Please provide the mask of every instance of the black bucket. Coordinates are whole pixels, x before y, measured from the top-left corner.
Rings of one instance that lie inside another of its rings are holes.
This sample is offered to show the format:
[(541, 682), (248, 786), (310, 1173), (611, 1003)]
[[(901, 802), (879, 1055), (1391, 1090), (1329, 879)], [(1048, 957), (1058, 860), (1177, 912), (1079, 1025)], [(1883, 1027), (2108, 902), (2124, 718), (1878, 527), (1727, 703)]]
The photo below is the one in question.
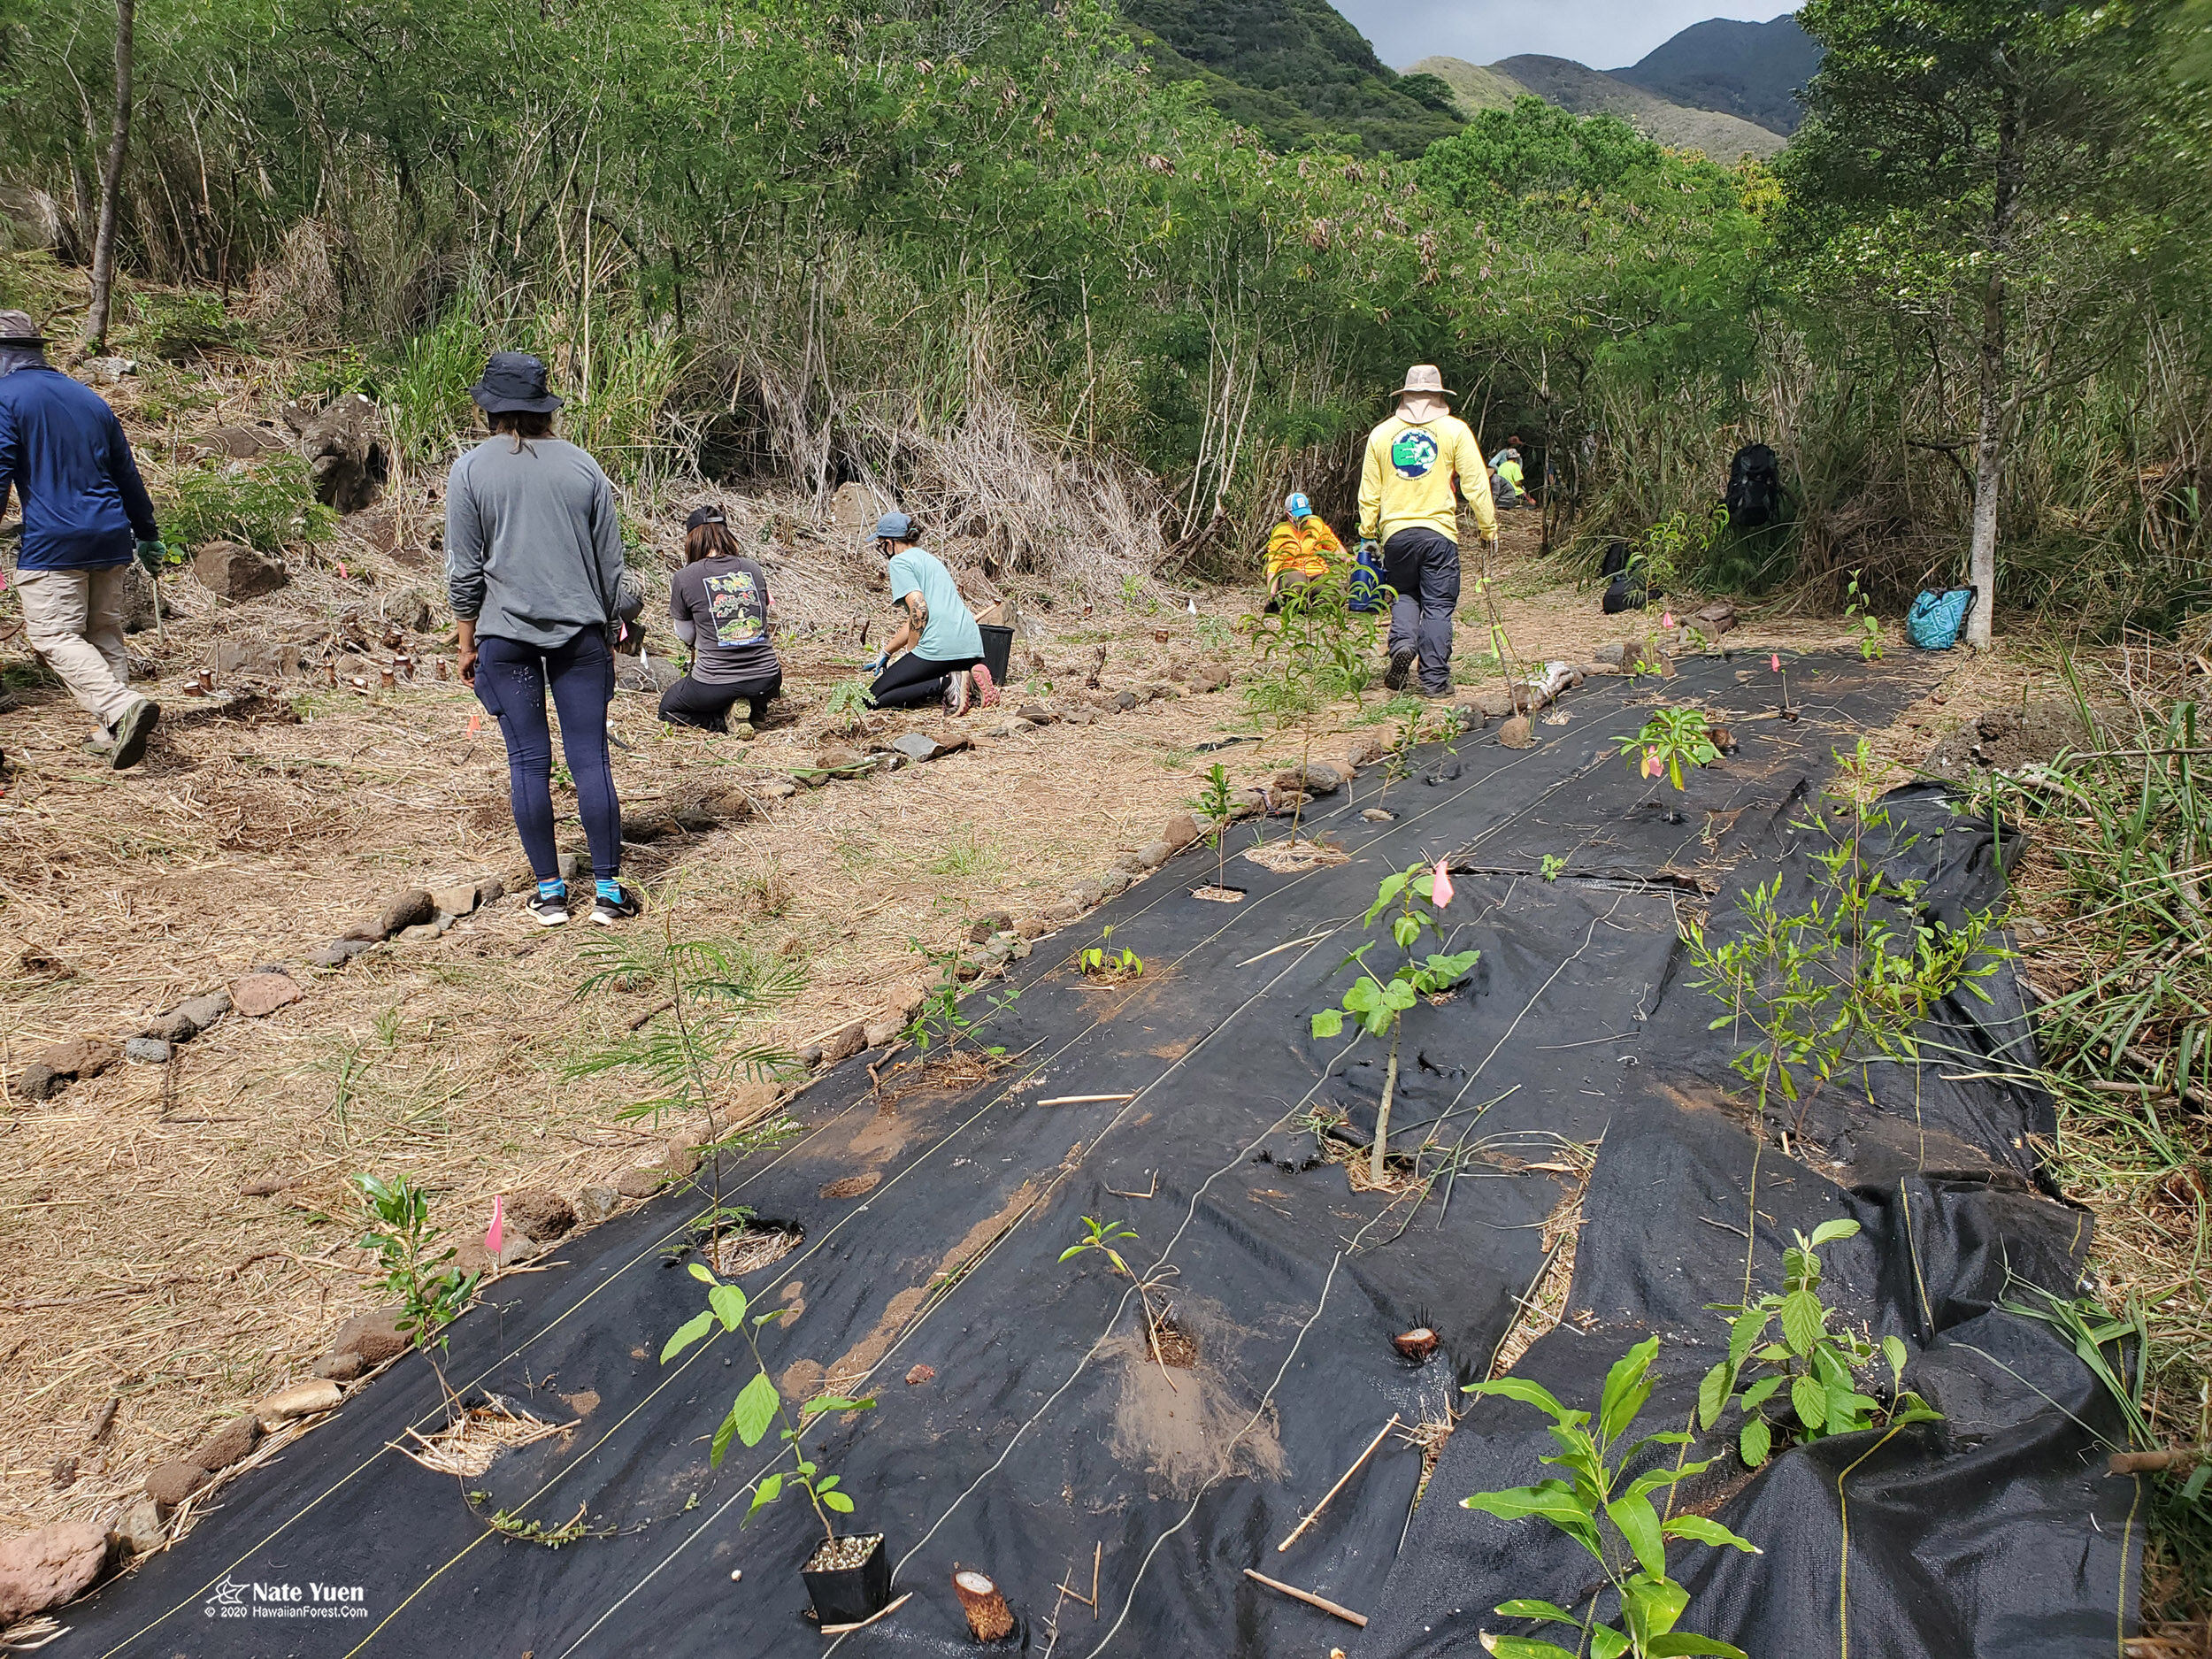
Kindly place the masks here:
[(995, 685), (1002, 687), (1007, 683), (1014, 633), (1010, 627), (979, 623), (984, 661)]
[(883, 1535), (879, 1534), (868, 1556), (859, 1567), (821, 1571), (803, 1571), (802, 1574), (820, 1625), (824, 1627), (860, 1623), (881, 1610), (890, 1599), (891, 1574)]

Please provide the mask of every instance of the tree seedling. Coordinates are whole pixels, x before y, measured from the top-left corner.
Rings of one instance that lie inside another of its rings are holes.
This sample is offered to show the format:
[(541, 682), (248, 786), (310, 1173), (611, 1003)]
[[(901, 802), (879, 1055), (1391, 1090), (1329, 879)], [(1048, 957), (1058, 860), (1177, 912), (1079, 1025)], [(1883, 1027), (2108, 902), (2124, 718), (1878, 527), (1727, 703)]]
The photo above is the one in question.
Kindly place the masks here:
[(1720, 1659), (1747, 1659), (1740, 1648), (1675, 1629), (1689, 1603), (1688, 1591), (1667, 1574), (1666, 1550), (1671, 1539), (1759, 1554), (1755, 1546), (1717, 1522), (1697, 1515), (1661, 1516), (1651, 1496), (1709, 1469), (1716, 1459), (1658, 1466), (1631, 1479), (1628, 1468), (1646, 1449), (1688, 1444), (1692, 1437), (1682, 1431), (1655, 1432), (1630, 1442), (1629, 1435), (1656, 1381), (1648, 1370), (1659, 1347), (1655, 1336), (1632, 1348), (1608, 1372), (1594, 1429), (1591, 1413), (1569, 1409), (1534, 1381), (1511, 1377), (1469, 1386), (1465, 1392), (1480, 1396), (1497, 1395), (1534, 1405), (1554, 1420), (1549, 1432), (1559, 1450), (1542, 1461), (1567, 1471), (1572, 1480), (1548, 1479), (1527, 1487), (1479, 1493), (1462, 1500), (1463, 1506), (1509, 1520), (1537, 1516), (1572, 1539), (1594, 1558), (1619, 1600), (1619, 1626), (1598, 1624), (1596, 1595), (1582, 1616), (1546, 1600), (1521, 1597), (1497, 1605), (1498, 1615), (1566, 1624), (1582, 1632), (1574, 1648), (1523, 1637), (1480, 1632), (1482, 1647), (1500, 1659), (1578, 1659), (1586, 1652), (1601, 1659), (1670, 1659), (1673, 1655), (1714, 1655)]
[(1201, 793), (1187, 803), (1208, 826), (1203, 837), (1208, 846), (1217, 852), (1217, 872), (1216, 895), (1225, 893), (1225, 833), (1237, 816), (1238, 804), (1233, 794), (1227, 772), (1221, 763), (1212, 764)]
[[(934, 1044), (941, 1044), (949, 1052), (980, 1022), (964, 1013), (960, 1006), (959, 950), (933, 950), (913, 938), (909, 944), (937, 970), (937, 977), (902, 1036), (925, 1054)], [(1018, 987), (1003, 986), (986, 993), (986, 1019), (1014, 1003), (1020, 995)], [(1002, 1045), (977, 1045), (972, 1051), (993, 1063), (1003, 1060), (1007, 1051)]]
[(730, 1090), (742, 1081), (774, 1081), (797, 1068), (796, 1056), (780, 1045), (760, 1041), (751, 1033), (758, 1020), (795, 1000), (807, 983), (798, 964), (764, 959), (733, 939), (679, 939), (674, 933), (675, 905), (663, 902), (661, 926), (618, 933), (582, 948), (591, 971), (577, 987), (579, 1001), (609, 987), (644, 993), (662, 999), (630, 1032), (578, 1057), (565, 1069), (569, 1077), (592, 1077), (632, 1069), (649, 1079), (653, 1091), (622, 1106), (616, 1115), (626, 1121), (703, 1117), (708, 1133), (698, 1148), (712, 1187), (707, 1225), (711, 1233), (723, 1224), (719, 1152), (748, 1153), (796, 1127), (782, 1118), (726, 1129), (719, 1111)]
[[(1279, 726), (1298, 726), (1301, 734), (1300, 774), (1302, 779), (1310, 760), (1316, 717), (1322, 709), (1342, 696), (1361, 697), (1371, 675), (1376, 626), (1370, 615), (1350, 610), (1349, 570), (1333, 566), (1327, 572), (1281, 592), (1274, 613), (1246, 616), (1238, 624), (1249, 636), (1267, 672), (1245, 692), (1247, 705), (1255, 717), (1272, 718)], [(1292, 814), (1291, 841), (1296, 843), (1302, 801)]]
[(1567, 859), (1560, 855), (1546, 854), (1541, 856), (1540, 869), (1540, 879), (1547, 882), (1555, 881), (1567, 867)]
[(1637, 733), (1615, 738), (1619, 751), (1645, 779), (1664, 775), (1678, 791), (1685, 790), (1684, 764), (1701, 767), (1719, 759), (1721, 753), (1713, 741), (1707, 716), (1700, 709), (1661, 709), (1655, 710)]
[(1413, 953), (1425, 933), (1434, 933), (1441, 943), (1445, 937), (1434, 913), (1449, 904), (1454, 893), (1441, 860), (1432, 869), (1417, 864), (1384, 879), (1362, 925), (1369, 927), (1394, 902), (1398, 908), (1391, 921), (1392, 939), (1405, 957), (1386, 980), (1365, 960), (1377, 941), (1371, 941), (1349, 953), (1340, 966), (1356, 965), (1361, 975), (1343, 995), (1340, 1007), (1323, 1010), (1311, 1016), (1311, 1033), (1317, 1040), (1339, 1036), (1348, 1015), (1368, 1036), (1389, 1036), (1390, 1048), (1371, 1156), (1370, 1179), (1377, 1185), (1383, 1183), (1390, 1113), (1397, 1079), (1402, 1016), (1423, 996), (1446, 993), (1474, 967), (1480, 952), (1432, 953), (1420, 959)]
[(1102, 928), (1100, 944), (1082, 950), (1079, 959), (1079, 970), (1086, 977), (1110, 980), (1140, 977), (1145, 970), (1142, 959), (1127, 949), (1114, 949), (1110, 947), (1111, 926)]
[(824, 1472), (818, 1462), (805, 1456), (801, 1439), (826, 1413), (873, 1409), (873, 1397), (853, 1398), (832, 1394), (818, 1394), (800, 1405), (795, 1420), (786, 1408), (760, 1351), (758, 1331), (790, 1310), (783, 1306), (752, 1315), (741, 1287), (719, 1279), (705, 1266), (694, 1263), (688, 1271), (707, 1287), (708, 1308), (678, 1328), (664, 1347), (660, 1362), (664, 1365), (708, 1336), (718, 1324), (724, 1332), (738, 1335), (746, 1344), (756, 1370), (714, 1432), (710, 1446), (710, 1466), (719, 1469), (733, 1437), (749, 1448), (758, 1445), (774, 1426), (794, 1460), (788, 1477), (780, 1470), (763, 1474), (752, 1486), (752, 1501), (741, 1525), (746, 1525), (781, 1495), (787, 1483), (803, 1491), (831, 1544), (840, 1536), (831, 1516), (851, 1514), (856, 1505), (836, 1475)]
[[(1795, 1245), (1784, 1251), (1785, 1288), (1747, 1306), (1716, 1306), (1715, 1310), (1732, 1315), (1728, 1357), (1710, 1369), (1700, 1386), (1699, 1423), (1709, 1432), (1731, 1405), (1746, 1414), (1738, 1441), (1744, 1464), (1755, 1470), (1766, 1462), (1778, 1436), (1807, 1441), (1878, 1426), (1940, 1419), (1940, 1414), (1901, 1385), (1909, 1354), (1901, 1338), (1886, 1335), (1878, 1347), (1892, 1373), (1891, 1406), (1857, 1389), (1853, 1374), (1872, 1361), (1877, 1347), (1856, 1331), (1829, 1329), (1832, 1312), (1817, 1294), (1822, 1275), (1817, 1248), (1858, 1234), (1860, 1223), (1847, 1217), (1821, 1222), (1809, 1237), (1797, 1231)], [(1786, 1390), (1779, 1404), (1788, 1415), (1767, 1416), (1769, 1404)], [(1766, 1340), (1778, 1320), (1780, 1340)], [(1763, 1373), (1740, 1387), (1747, 1371)]]
[(1844, 613), (1846, 625), (1864, 662), (1880, 661), (1885, 654), (1879, 621), (1873, 614), (1859, 578), (1861, 573), (1855, 570), (1847, 577)]
[(1102, 1221), (1086, 1216), (1080, 1218), (1087, 1236), (1062, 1252), (1058, 1259), (1062, 1264), (1092, 1251), (1104, 1256), (1115, 1273), (1130, 1280), (1139, 1294), (1151, 1352), (1171, 1391), (1176, 1391), (1159, 1348), (1159, 1317), (1155, 1315), (1149, 1298), (1176, 1270), (1156, 1271), (1149, 1276), (1139, 1276), (1118, 1248), (1137, 1239), (1137, 1233), (1115, 1221)]
[(457, 1404), (436, 1357), (448, 1347), (448, 1326), (467, 1307), (480, 1275), (464, 1273), (451, 1265), (457, 1254), (456, 1248), (440, 1245), (441, 1231), (431, 1225), (429, 1196), (411, 1177), (401, 1176), (389, 1181), (365, 1172), (351, 1178), (369, 1212), (368, 1228), (357, 1247), (376, 1252), (384, 1286), (401, 1305), (396, 1328), (429, 1363), (450, 1412)]

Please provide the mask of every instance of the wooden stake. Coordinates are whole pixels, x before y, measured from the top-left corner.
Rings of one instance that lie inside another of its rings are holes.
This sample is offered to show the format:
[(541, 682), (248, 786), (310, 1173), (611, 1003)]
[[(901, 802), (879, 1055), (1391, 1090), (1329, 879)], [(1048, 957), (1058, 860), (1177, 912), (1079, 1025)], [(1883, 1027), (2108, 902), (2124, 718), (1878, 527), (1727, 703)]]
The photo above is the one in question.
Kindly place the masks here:
[(1003, 1640), (1014, 1629), (1014, 1618), (1002, 1594), (988, 1576), (971, 1569), (954, 1571), (951, 1581), (974, 1639), (982, 1644)]
[(1271, 1578), (1252, 1569), (1244, 1569), (1246, 1576), (1271, 1588), (1347, 1621), (1358, 1627), (1364, 1628), (1368, 1623), (1367, 1617), (1325, 1598)]
[(1102, 1540), (1094, 1545), (1094, 1582), (1091, 1601), (1095, 1623), (1098, 1616), (1098, 1598), (1100, 1567), (1102, 1561)]
[(1314, 1508), (1278, 1546), (1278, 1553), (1286, 1552), (1319, 1517), (1329, 1503), (1353, 1478), (1400, 1423), (1399, 1416), (1395, 1413), (1351, 1465)]
[(1125, 1102), (1135, 1098), (1133, 1093), (1076, 1094), (1042, 1099), (1033, 1103), (1040, 1106), (1047, 1106), (1072, 1103)]
[(826, 1636), (840, 1635), (858, 1630), (888, 1617), (911, 1598), (912, 1592), (907, 1592), (898, 1596), (867, 1619), (851, 1623), (821, 1626), (819, 1633)]

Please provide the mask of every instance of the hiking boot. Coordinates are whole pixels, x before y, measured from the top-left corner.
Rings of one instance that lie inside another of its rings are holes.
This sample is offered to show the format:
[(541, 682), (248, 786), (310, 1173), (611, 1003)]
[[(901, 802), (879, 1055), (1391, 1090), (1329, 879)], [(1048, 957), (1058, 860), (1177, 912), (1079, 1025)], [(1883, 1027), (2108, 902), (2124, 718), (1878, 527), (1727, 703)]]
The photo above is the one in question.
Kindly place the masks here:
[(1393, 651), (1383, 681), (1385, 687), (1394, 693), (1404, 689), (1412, 669), (1418, 657), (1417, 649), (1409, 646)]
[(133, 703), (119, 718), (112, 729), (113, 748), (110, 757), (110, 766), (118, 771), (131, 768), (139, 763), (159, 717), (159, 707), (150, 700), (141, 697)]
[(999, 700), (999, 694), (987, 665), (979, 664), (970, 672), (979, 705), (987, 709), (995, 706)]
[(555, 926), (564, 925), (571, 918), (566, 893), (549, 897), (534, 892), (526, 902), (526, 910), (541, 926)]
[(622, 887), (619, 898), (611, 899), (603, 895), (595, 895), (591, 919), (595, 924), (608, 926), (634, 918), (641, 913), (641, 905), (634, 890)]
[(948, 676), (944, 697), (944, 705), (948, 716), (956, 718), (964, 715), (968, 708), (971, 695), (971, 682), (968, 671), (955, 671)]
[(1435, 701), (1448, 701), (1456, 695), (1456, 687), (1448, 683), (1442, 687), (1432, 689), (1425, 687), (1419, 687), (1417, 695), (1425, 699)]

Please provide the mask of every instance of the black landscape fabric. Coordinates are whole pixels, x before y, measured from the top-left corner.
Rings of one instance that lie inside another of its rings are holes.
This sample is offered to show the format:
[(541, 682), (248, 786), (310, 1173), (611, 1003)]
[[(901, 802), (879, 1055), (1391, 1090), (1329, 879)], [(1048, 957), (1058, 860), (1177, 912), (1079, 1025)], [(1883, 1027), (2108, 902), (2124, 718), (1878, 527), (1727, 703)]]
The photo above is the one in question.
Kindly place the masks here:
[[(1956, 1062), (1872, 1079), (1878, 1110), (1840, 1089), (1783, 1147), (1726, 1102), (1728, 1037), (1682, 977), (1677, 906), (1708, 903), (1721, 919), (1742, 882), (1797, 869), (1790, 820), (1817, 810), (1832, 758), (1926, 683), (1915, 664), (1793, 664), (1798, 722), (1780, 721), (1765, 661), (1702, 659), (1668, 682), (1593, 681), (1521, 752), (1470, 733), (1448, 782), (1367, 775), (1310, 819), (1349, 860), (1277, 872), (1242, 857), (1251, 826), (1231, 836), (1232, 906), (1192, 897), (1216, 872), (1202, 844), (1015, 966), (1023, 994), (979, 1033), (1016, 1057), (993, 1076), (947, 1088), (911, 1064), (873, 1085), (863, 1056), (795, 1099), (804, 1133), (724, 1173), (726, 1195), (803, 1240), (739, 1280), (757, 1305), (787, 1309), (763, 1345), (787, 1400), (831, 1387), (879, 1400), (808, 1440), (858, 1505), (848, 1528), (886, 1532), (902, 1607), (862, 1632), (826, 1639), (808, 1619), (799, 1570), (821, 1534), (795, 1494), (740, 1530), (771, 1442), (710, 1469), (708, 1438), (748, 1375), (740, 1342), (721, 1335), (663, 1367), (661, 1344), (703, 1302), (683, 1263), (697, 1198), (671, 1195), (566, 1242), (546, 1270), (499, 1279), (454, 1331), (448, 1374), (566, 1428), (459, 1484), (392, 1448), (441, 1417), (430, 1370), (410, 1355), (280, 1456), (230, 1485), (183, 1541), (70, 1612), (56, 1653), (146, 1655), (677, 1655), (972, 1651), (949, 1576), (963, 1565), (995, 1577), (1020, 1621), (1011, 1645), (1042, 1655), (1385, 1655), (1469, 1653), (1506, 1596), (1588, 1601), (1587, 1561), (1546, 1526), (1464, 1511), (1459, 1496), (1540, 1478), (1538, 1416), (1515, 1402), (1477, 1402), (1446, 1446), (1424, 1502), (1420, 1445), (1394, 1432), (1287, 1551), (1277, 1548), (1386, 1426), (1440, 1425), (1491, 1367), (1548, 1263), (1545, 1221), (1580, 1202), (1567, 1318), (1516, 1365), (1583, 1406), (1630, 1343), (1663, 1335), (1651, 1424), (1684, 1421), (1755, 1235), (1754, 1291), (1771, 1286), (1789, 1229), (1848, 1214), (1865, 1230), (1831, 1250), (1830, 1294), (1851, 1320), (1904, 1339), (1941, 1424), (1833, 1439), (1685, 1492), (1766, 1553), (1677, 1549), (1695, 1629), (1767, 1655), (1898, 1655), (2106, 1653), (2132, 1622), (2139, 1535), (2134, 1481), (2106, 1479), (2093, 1434), (2107, 1409), (2070, 1349), (1999, 1303), (2035, 1286), (2070, 1294), (2088, 1240), (2085, 1218), (2039, 1188), (2030, 1136), (2049, 1126), (2047, 1102), (1987, 1075), (2031, 1058), (2009, 972), (1941, 1020)], [(1411, 1190), (1363, 1191), (1342, 1154), (1372, 1140), (1382, 1056), (1374, 1041), (1313, 1041), (1309, 1016), (1335, 1001), (1379, 879), (1446, 855), (1458, 872), (1449, 945), (1482, 955), (1458, 994), (1409, 1013), (1390, 1148)], [(1972, 908), (2001, 898), (2002, 844), (1933, 795), (1911, 794), (1897, 811), (1924, 833), (1891, 856), (1931, 879), (1932, 903)], [(1610, 741), (1660, 700), (1732, 712), (1740, 749), (1678, 793), (1634, 775)], [(1154, 1355), (1134, 1289), (1094, 1252), (1060, 1262), (1087, 1217), (1120, 1221), (1177, 1336)], [(1103, 924), (1146, 964), (1132, 984), (1087, 984), (1073, 960)], [(495, 1535), (463, 1502), (465, 1485), (482, 1510), (591, 1532), (557, 1550)], [(280, 1617), (262, 1593), (279, 1585), (357, 1586), (360, 1599)], [(1370, 1617), (1364, 1631), (1255, 1582), (1251, 1568)], [(1392, 1337), (1426, 1325), (1442, 1341), (1426, 1363), (1401, 1356)]]

